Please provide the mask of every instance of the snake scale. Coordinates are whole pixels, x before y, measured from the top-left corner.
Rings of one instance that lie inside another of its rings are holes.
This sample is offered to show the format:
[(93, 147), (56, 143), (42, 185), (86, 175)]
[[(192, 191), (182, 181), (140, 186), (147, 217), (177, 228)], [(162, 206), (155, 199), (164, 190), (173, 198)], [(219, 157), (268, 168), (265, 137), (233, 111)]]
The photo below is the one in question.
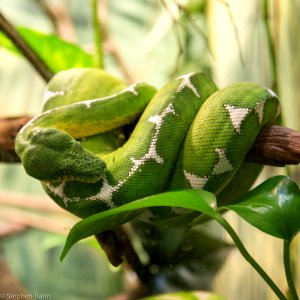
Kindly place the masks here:
[[(274, 121), (278, 108), (278, 99), (275, 93), (269, 89), (250, 82), (242, 82), (234, 83), (222, 89), (218, 89), (213, 81), (201, 73), (189, 73), (174, 79), (158, 90), (143, 81), (129, 86), (113, 76), (99, 69), (68, 69), (55, 75), (48, 84), (44, 97), (43, 112), (28, 123), (21, 129), (16, 138), (16, 150), (27, 173), (42, 182), (44, 189), (60, 206), (82, 218), (154, 194), (166, 191), (192, 188), (208, 190), (216, 194), (220, 193), (231, 180), (243, 162), (245, 157), (263, 126)], [(137, 123), (129, 136), (125, 137), (122, 127), (133, 122)], [(170, 215), (180, 213), (174, 208), (169, 211)]]

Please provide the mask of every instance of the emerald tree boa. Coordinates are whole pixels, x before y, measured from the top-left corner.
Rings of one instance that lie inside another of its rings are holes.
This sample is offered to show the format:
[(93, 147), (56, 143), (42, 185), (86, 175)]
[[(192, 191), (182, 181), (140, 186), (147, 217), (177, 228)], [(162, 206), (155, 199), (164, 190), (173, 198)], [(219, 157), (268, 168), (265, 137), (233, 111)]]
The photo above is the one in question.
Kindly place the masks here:
[[(245, 157), (263, 126), (274, 121), (278, 107), (278, 100), (275, 92), (251, 82), (242, 82), (234, 83), (222, 89), (218, 89), (212, 80), (200, 73), (189, 73), (174, 79), (158, 90), (143, 81), (127, 86), (120, 80), (103, 71), (96, 69), (72, 69), (57, 73), (48, 84), (44, 97), (43, 112), (23, 127), (16, 138), (16, 150), (27, 173), (40, 181), (46, 191), (59, 205), (78, 216), (83, 217), (116, 207), (134, 200), (165, 191), (194, 188), (207, 190), (218, 194), (228, 185), (243, 162)], [(137, 122), (129, 137), (125, 137), (122, 127), (133, 122)], [(163, 214), (170, 216), (182, 213), (174, 208)], [(151, 211), (151, 216), (154, 220), (160, 213), (158, 209)]]

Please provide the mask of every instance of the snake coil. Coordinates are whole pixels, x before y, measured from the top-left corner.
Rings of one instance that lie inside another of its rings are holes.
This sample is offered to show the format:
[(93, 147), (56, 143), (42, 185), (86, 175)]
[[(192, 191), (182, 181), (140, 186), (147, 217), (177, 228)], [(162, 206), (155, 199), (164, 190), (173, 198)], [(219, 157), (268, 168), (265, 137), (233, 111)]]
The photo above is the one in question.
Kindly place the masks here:
[[(136, 83), (128, 87), (120, 80), (98, 69), (73, 69), (57, 73), (48, 84), (44, 97), (44, 112), (25, 125), (19, 133), (16, 140), (16, 150), (28, 174), (41, 181), (45, 190), (60, 206), (82, 218), (143, 197), (169, 190), (190, 188), (205, 189), (218, 194), (230, 183), (263, 126), (274, 121), (277, 112), (278, 100), (275, 92), (251, 82), (239, 82), (219, 90), (211, 79), (200, 73), (190, 73), (171, 81), (158, 91), (154, 87), (142, 82)], [(121, 127), (138, 119), (137, 123), (127, 141)], [(181, 213), (175, 208), (169, 211), (170, 216)], [(154, 210), (151, 217), (155, 218)]]

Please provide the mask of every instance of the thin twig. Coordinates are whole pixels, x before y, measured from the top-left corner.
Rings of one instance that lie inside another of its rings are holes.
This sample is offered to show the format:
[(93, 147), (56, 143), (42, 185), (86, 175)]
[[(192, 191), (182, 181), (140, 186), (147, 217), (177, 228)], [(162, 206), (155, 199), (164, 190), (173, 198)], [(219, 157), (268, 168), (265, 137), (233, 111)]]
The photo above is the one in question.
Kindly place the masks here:
[(131, 72), (126, 60), (124, 59), (119, 50), (120, 47), (116, 44), (116, 43), (111, 37), (109, 31), (107, 27), (108, 15), (107, 11), (108, 9), (108, 1), (106, 0), (102, 0), (99, 4), (99, 5), (101, 12), (101, 27), (103, 38), (103, 44), (105, 49), (111, 56), (115, 61), (117, 65), (122, 73), (124, 78), (128, 83), (132, 83), (136, 81), (132, 73)]
[(42, 10), (47, 16), (50, 20), (56, 32), (58, 33), (59, 29), (59, 25), (57, 23), (57, 18), (55, 14), (54, 14), (52, 9), (50, 9), (50, 8), (46, 2), (42, 0), (34, 0), (36, 3)]
[(55, 32), (60, 37), (70, 42), (76, 43), (76, 35), (73, 22), (67, 9), (66, 4), (64, 1), (52, 3), (44, 0), (35, 0), (36, 3), (47, 16), (51, 22), (54, 28)]
[(167, 3), (163, 0), (161, 0), (161, 3), (165, 10), (168, 12), (174, 26), (173, 27), (174, 32), (176, 41), (177, 41), (177, 52), (176, 56), (174, 69), (171, 75), (173, 75), (178, 71), (179, 67), (179, 63), (180, 59), (184, 52), (184, 49), (183, 42), (182, 42), (177, 18), (176, 18), (168, 7)]
[[(16, 192), (6, 191), (0, 191), (0, 203), (1, 207), (8, 207), (8, 206), (17, 208), (22, 210), (41, 211), (48, 214), (52, 213), (52, 214), (64, 216), (70, 216), (64, 209), (59, 206), (53, 201), (46, 197), (36, 196), (28, 194)], [(74, 219), (78, 219), (75, 216)]]
[(127, 62), (121, 54), (118, 47), (117, 43), (108, 36), (106, 36), (104, 44), (105, 45), (105, 49), (111, 56), (116, 63), (120, 70), (123, 75), (123, 77), (127, 83), (134, 83), (136, 80), (131, 71), (127, 63)]
[(175, 2), (175, 3), (178, 7), (184, 14), (187, 20), (191, 27), (204, 41), (205, 46), (206, 46), (209, 53), (212, 57), (213, 58), (214, 56), (212, 51), (210, 47), (208, 37), (202, 29), (196, 22), (192, 15), (186, 7), (176, 1)]
[(77, 221), (77, 218), (69, 218), (70, 214), (65, 213), (65, 217), (63, 214), (43, 214), (46, 212), (41, 211), (39, 212), (20, 209), (6, 205), (1, 205), (0, 214), (0, 220), (4, 220), (18, 225), (23, 226), (40, 229), (46, 231), (61, 234), (66, 236)]
[(8, 237), (22, 232), (28, 229), (28, 227), (24, 225), (13, 223), (8, 221), (0, 220), (0, 238)]
[(91, 0), (92, 16), (93, 21), (94, 41), (96, 51), (95, 54), (95, 63), (96, 67), (103, 69), (104, 68), (103, 51), (103, 35), (101, 27), (100, 13), (100, 7), (98, 4), (98, 0)]
[(233, 14), (231, 10), (230, 5), (227, 1), (223, 0), (216, 0), (218, 1), (225, 6), (228, 12), (228, 15), (230, 19), (230, 21), (232, 25), (234, 33), (234, 35), (238, 48), (239, 55), (242, 66), (245, 66), (245, 60), (243, 54), (242, 47), (239, 34), (238, 29), (235, 22)]
[(21, 52), (47, 83), (50, 80), (53, 75), (51, 71), (45, 63), (41, 58), (31, 47), (23, 38), (15, 28), (4, 16), (0, 11), (0, 29), (13, 43)]

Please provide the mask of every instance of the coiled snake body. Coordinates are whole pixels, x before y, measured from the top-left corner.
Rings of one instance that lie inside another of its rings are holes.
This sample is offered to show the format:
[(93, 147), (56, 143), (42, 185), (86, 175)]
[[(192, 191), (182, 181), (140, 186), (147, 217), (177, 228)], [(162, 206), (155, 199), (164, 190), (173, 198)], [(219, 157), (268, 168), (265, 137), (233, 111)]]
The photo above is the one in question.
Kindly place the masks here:
[[(57, 74), (49, 83), (45, 95), (44, 112), (22, 128), (16, 139), (16, 150), (28, 174), (41, 181), (47, 193), (60, 205), (78, 216), (83, 217), (106, 210), (143, 197), (169, 190), (192, 188), (205, 189), (217, 194), (228, 184), (243, 161), (264, 124), (273, 122), (277, 111), (278, 101), (277, 97), (271, 90), (249, 82), (235, 83), (219, 91), (213, 82), (201, 73), (192, 73), (184, 75), (168, 83), (158, 91), (147, 83), (137, 83), (127, 87), (119, 80), (101, 70), (93, 69), (71, 69)], [(140, 117), (128, 140), (122, 145), (124, 136), (118, 128)]]

